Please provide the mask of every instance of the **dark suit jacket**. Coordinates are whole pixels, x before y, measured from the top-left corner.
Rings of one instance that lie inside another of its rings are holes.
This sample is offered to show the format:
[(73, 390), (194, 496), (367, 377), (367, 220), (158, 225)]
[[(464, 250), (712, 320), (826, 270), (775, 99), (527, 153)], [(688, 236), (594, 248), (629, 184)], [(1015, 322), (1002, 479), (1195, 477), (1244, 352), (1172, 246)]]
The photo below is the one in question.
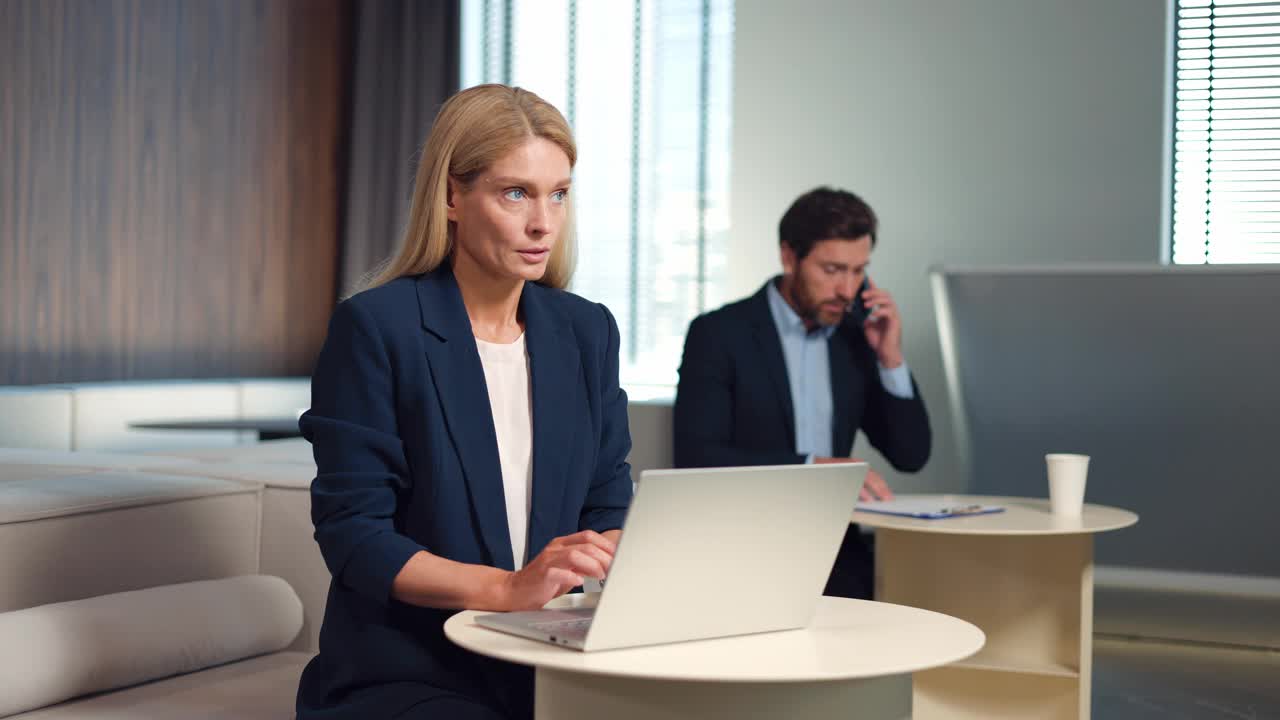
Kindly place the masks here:
[[(765, 285), (755, 295), (703, 315), (692, 321), (686, 338), (673, 417), (674, 458), (676, 467), (740, 466), (803, 463), (806, 457), (796, 452), (794, 411), (781, 341), (769, 307)], [(833, 449), (836, 456), (849, 456), (857, 429), (864, 431), (871, 443), (900, 471), (916, 471), (925, 465), (931, 450), (931, 430), (918, 387), (912, 399), (898, 399), (885, 391), (880, 381), (874, 351), (870, 348), (860, 327), (846, 321), (829, 339), (829, 355), (833, 402)]]
[[(312, 381), (312, 406), (299, 423), (313, 450), (319, 473), (310, 488), (315, 536), (332, 577), (318, 653), (302, 674), (297, 701), (298, 718), (386, 718), (442, 694), (458, 694), (480, 699), (512, 717), (531, 716), (532, 674), (526, 669), (482, 658), (454, 646), (443, 634), (443, 622), (456, 611), (409, 606), (390, 597), (391, 583), (408, 559), (420, 549), (460, 562), (513, 569), (496, 437), (481, 363), (455, 278), (448, 267), (421, 276), (402, 278), (349, 299), (336, 308)], [(527, 283), (520, 301), (531, 368), (532, 490), (528, 551), (531, 559), (555, 537), (590, 528), (599, 531), (620, 528), (631, 496), (626, 398), (618, 382), (619, 333), (608, 309), (570, 294)]]

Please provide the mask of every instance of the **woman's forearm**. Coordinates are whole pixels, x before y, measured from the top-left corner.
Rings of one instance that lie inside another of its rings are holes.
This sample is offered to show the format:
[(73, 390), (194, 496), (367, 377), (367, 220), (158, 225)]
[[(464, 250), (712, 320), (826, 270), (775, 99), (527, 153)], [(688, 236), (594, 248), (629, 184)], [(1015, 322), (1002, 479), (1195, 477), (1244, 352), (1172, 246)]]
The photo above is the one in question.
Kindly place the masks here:
[(411, 557), (393, 580), (392, 596), (399, 601), (416, 606), (439, 608), (505, 611), (509, 604), (505, 590), (508, 571), (487, 566), (456, 562), (425, 551), (419, 551)]

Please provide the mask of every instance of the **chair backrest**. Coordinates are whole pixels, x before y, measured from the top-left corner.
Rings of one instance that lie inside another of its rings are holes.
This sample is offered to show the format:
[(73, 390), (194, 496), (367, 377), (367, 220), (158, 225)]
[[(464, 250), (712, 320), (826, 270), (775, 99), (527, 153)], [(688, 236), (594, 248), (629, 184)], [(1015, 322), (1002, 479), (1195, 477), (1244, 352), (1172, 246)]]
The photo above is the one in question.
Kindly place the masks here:
[(672, 434), (672, 406), (670, 402), (656, 401), (633, 402), (628, 404), (628, 416), (632, 447), (628, 460), (632, 467), (632, 479), (638, 481), (641, 471), (653, 469), (668, 469), (673, 467)]

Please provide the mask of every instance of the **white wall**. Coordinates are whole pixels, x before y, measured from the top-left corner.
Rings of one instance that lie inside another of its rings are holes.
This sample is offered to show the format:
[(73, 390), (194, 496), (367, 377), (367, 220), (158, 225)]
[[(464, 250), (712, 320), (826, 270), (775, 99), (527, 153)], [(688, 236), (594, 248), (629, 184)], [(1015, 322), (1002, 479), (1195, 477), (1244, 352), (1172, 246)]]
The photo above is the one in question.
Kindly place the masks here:
[(925, 395), (935, 430), (934, 458), (918, 476), (886, 475), (899, 491), (962, 490), (926, 269), (933, 265), (1041, 264), (1059, 262), (1158, 262), (1161, 248), (1167, 0), (737, 0), (735, 32), (730, 280), (730, 297), (747, 296), (778, 270), (776, 227), (782, 212), (799, 193), (825, 183), (860, 193), (881, 215), (882, 231), (871, 269), (874, 280), (894, 293), (904, 311), (907, 358)]

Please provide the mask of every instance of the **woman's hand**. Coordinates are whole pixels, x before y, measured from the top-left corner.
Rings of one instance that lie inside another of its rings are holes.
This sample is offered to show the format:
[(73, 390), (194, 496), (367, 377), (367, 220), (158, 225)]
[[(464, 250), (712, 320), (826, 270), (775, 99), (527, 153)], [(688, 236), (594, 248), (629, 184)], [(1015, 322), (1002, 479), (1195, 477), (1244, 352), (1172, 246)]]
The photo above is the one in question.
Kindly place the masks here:
[(555, 538), (531, 561), (520, 570), (504, 576), (501, 589), (504, 610), (537, 610), (551, 600), (582, 584), (585, 577), (603, 578), (610, 567), (616, 547), (614, 541), (592, 530), (585, 530), (572, 535)]

